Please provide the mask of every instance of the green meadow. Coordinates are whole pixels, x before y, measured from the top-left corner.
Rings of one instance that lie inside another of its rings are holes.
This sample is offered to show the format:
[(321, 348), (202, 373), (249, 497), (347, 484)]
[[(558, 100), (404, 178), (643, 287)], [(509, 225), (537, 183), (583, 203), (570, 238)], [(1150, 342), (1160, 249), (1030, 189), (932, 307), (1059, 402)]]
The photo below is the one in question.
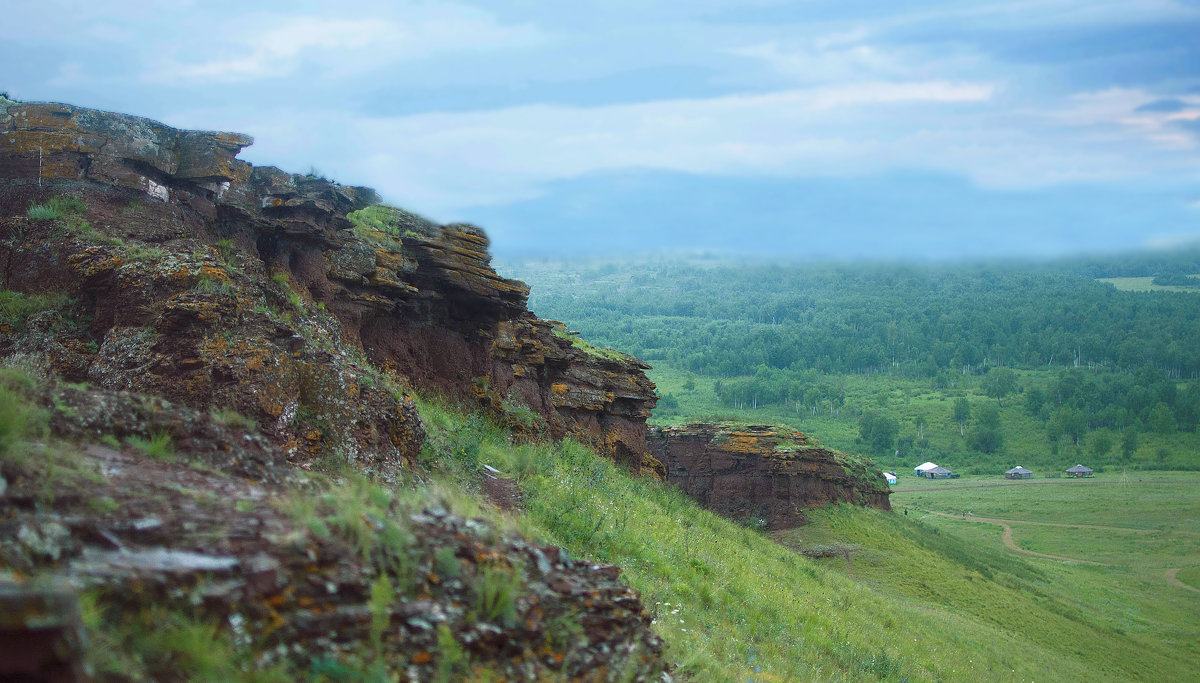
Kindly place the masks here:
[[(1153, 275), (1142, 277), (1124, 277), (1098, 278), (1097, 281), (1110, 284), (1120, 291), (1142, 292), (1153, 291), (1194, 292), (1200, 291), (1193, 287), (1186, 287), (1175, 285), (1165, 285), (1155, 284)], [(1200, 277), (1196, 275), (1189, 275), (1189, 277), (1196, 278)]]

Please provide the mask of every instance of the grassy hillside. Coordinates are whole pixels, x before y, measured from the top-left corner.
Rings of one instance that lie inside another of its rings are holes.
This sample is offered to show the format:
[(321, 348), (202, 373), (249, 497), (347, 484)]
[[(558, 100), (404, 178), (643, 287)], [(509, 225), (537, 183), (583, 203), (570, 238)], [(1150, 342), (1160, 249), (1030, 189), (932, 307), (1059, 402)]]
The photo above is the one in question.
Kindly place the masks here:
[[(317, 517), (316, 502), (304, 496), (287, 501), (308, 526), (359, 544), (378, 542), (364, 521), (427, 506), (490, 519), (501, 527), (562, 548), (571, 556), (620, 567), (625, 581), (640, 591), (680, 675), (703, 681), (1188, 680), (1200, 675), (1200, 634), (1193, 618), (1200, 594), (1169, 583), (1164, 571), (1178, 569), (1178, 581), (1195, 583), (1200, 557), (1195, 540), (1199, 475), (1169, 472), (1122, 487), (1116, 477), (986, 488), (996, 477), (927, 483), (908, 478), (895, 503), (950, 513), (962, 508), (1019, 519), (1052, 519), (1127, 527), (1119, 531), (1022, 527), (1016, 539), (1024, 546), (1104, 563), (1095, 565), (1020, 556), (1004, 549), (996, 522), (839, 507), (811, 513), (812, 524), (774, 539), (704, 511), (672, 487), (629, 475), (576, 442), (513, 444), (508, 433), (481, 417), (427, 399), (418, 405), (429, 432), (421, 473), (394, 491), (346, 470), (314, 475), (327, 490)], [(132, 667), (167, 666), (194, 680), (225, 680), (254, 669), (257, 654), (211, 625), (161, 608), (114, 628), (87, 602), (84, 617), (91, 631), (89, 660), (101, 671), (116, 672)], [(41, 429), (11, 391), (0, 394), (0, 441), (5, 459), (35, 451), (23, 440), (41, 438)], [(256, 674), (262, 680), (348, 680), (315, 658), (306, 669), (279, 664)], [(520, 492), (518, 506), (505, 510), (492, 503), (495, 492), (483, 475), (484, 464), (500, 469)], [(434, 660), (462, 673), (460, 646), (440, 639)], [(568, 658), (580, 624), (565, 620), (549, 625)], [(355, 680), (389, 680), (378, 667), (363, 667)], [(812, 559), (803, 552), (830, 550), (831, 559)], [(402, 503), (390, 513), (379, 507), (394, 499)], [(475, 667), (470, 674), (484, 681), (488, 671)], [(1120, 547), (1134, 551), (1133, 559), (1122, 560)], [(53, 452), (68, 453), (72, 446), (58, 443)]]
[[(428, 403), (422, 411), (447, 456), (438, 458), (464, 512), (495, 516), (511, 527), (595, 561), (619, 565), (630, 584), (640, 590), (682, 672), (700, 680), (1034, 680), (1188, 679), (1197, 676), (1198, 632), (1190, 615), (1200, 604), (1200, 596), (1167, 587), (1158, 565), (1194, 567), (1200, 560), (1195, 542), (1173, 557), (1161, 542), (1137, 547), (1167, 558), (1138, 574), (1128, 567), (1100, 568), (1018, 556), (1004, 550), (994, 526), (975, 528), (939, 517), (842, 507), (813, 515), (815, 523), (784, 538), (785, 545), (705, 511), (670, 487), (631, 477), (577, 444), (511, 446), (504, 435), (483, 421)], [(525, 499), (519, 512), (503, 512), (477, 502), (472, 471), (482, 463), (496, 467), (517, 479)], [(1193, 495), (1200, 476), (1177, 474), (1164, 478), (1155, 509), (1142, 523), (1197, 517)], [(1121, 510), (1093, 494), (1120, 488), (1126, 509), (1134, 504), (1133, 488), (1060, 485), (1021, 488), (1024, 496), (1055, 492), (1048, 515), (1059, 508)], [(850, 565), (840, 557), (816, 561), (789, 549), (821, 544), (852, 547)], [(896, 495), (898, 504), (925, 502), (921, 493)], [(961, 506), (970, 493), (943, 501), (946, 510)]]

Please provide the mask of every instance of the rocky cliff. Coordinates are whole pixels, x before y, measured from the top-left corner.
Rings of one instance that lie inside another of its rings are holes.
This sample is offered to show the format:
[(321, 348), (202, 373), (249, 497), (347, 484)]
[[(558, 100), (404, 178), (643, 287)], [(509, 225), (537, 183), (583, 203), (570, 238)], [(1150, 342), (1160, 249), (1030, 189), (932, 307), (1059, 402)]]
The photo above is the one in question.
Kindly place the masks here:
[[(316, 669), (380, 662), (412, 681), (480, 669), (514, 679), (656, 677), (665, 660), (638, 596), (618, 581), (619, 568), (594, 566), (489, 526), (393, 496), (391, 486), (420, 476), (427, 434), (412, 395), (437, 395), (487, 409), (518, 434), (579, 437), (638, 473), (662, 474), (646, 449), (645, 423), (656, 397), (640, 361), (586, 344), (526, 310), (526, 286), (498, 275), (489, 265), (487, 237), (472, 225), (438, 225), (378, 203), (374, 191), (244, 163), (235, 155), (252, 140), (237, 134), (177, 130), (146, 119), (48, 103), (18, 103), (0, 98), (0, 464), (0, 580), (51, 576), (87, 591), (112, 638), (191, 611), (197, 622), (172, 625), (233, 644), (255, 643), (255, 669), (309, 659)], [(32, 650), (20, 656), (0, 650), (0, 677), (58, 670)], [(114, 668), (141, 667), (131, 678), (169, 676), (171, 662), (119, 661)], [(59, 600), (52, 590), (44, 600), (24, 594), (0, 605), (0, 612)], [(24, 634), (40, 638), (34, 612)], [(1, 620), (3, 634), (21, 626)]]
[[(481, 402), (519, 430), (580, 438), (636, 471), (658, 472), (644, 445), (645, 422), (657, 398), (640, 361), (616, 352), (597, 350), (561, 332), (561, 325), (538, 319), (526, 310), (527, 286), (499, 276), (490, 266), (485, 233), (470, 225), (436, 225), (400, 210), (371, 205), (379, 200), (372, 190), (250, 165), (234, 157), (253, 140), (244, 135), (177, 130), (152, 121), (58, 104), (0, 102), (0, 219), (8, 236), (2, 263), (5, 288), (34, 293), (64, 293), (75, 301), (69, 314), (83, 324), (50, 333), (38, 320), (0, 341), (0, 354), (34, 353), (66, 381), (86, 381), (107, 389), (153, 393), (194, 408), (229, 407), (253, 419), (300, 464), (333, 452), (385, 475), (421, 451), (422, 428), (403, 392), (408, 387)], [(26, 209), (52, 199), (64, 200), (60, 219), (39, 219)], [(385, 386), (376, 369), (402, 381), (399, 387)]]
[(760, 425), (741, 427), (707, 424), (692, 424), (684, 426), (651, 429), (648, 439), (651, 452), (664, 466), (667, 481), (676, 485), (706, 507), (724, 516), (773, 529), (794, 527), (804, 523), (803, 509), (843, 502), (889, 509), (889, 489), (879, 471), (866, 462), (822, 447), (805, 434), (792, 430)]

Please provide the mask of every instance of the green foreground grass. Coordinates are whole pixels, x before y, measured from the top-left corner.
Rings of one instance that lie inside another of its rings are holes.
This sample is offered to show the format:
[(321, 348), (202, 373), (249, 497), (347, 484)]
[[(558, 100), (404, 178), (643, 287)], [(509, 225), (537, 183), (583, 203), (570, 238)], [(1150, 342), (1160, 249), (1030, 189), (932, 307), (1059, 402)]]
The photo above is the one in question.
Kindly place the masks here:
[[(501, 526), (599, 563), (619, 564), (628, 583), (640, 591), (680, 675), (697, 681), (1188, 680), (1200, 676), (1200, 629), (1194, 619), (1200, 595), (1165, 583), (1164, 567), (1184, 568), (1179, 580), (1194, 581), (1199, 560), (1194, 537), (1182, 533), (1196, 527), (1198, 475), (1171, 474), (1137, 488), (1074, 482), (1041, 486), (958, 489), (928, 487), (896, 495), (896, 502), (951, 512), (968, 505), (977, 513), (1009, 514), (1044, 508), (1049, 518), (1113, 521), (1144, 531), (1120, 536), (1141, 557), (1116, 566), (1089, 566), (1017, 556), (1002, 549), (999, 526), (967, 521), (841, 506), (811, 513), (812, 524), (776, 540), (711, 514), (669, 485), (631, 476), (576, 442), (512, 444), (507, 433), (484, 418), (429, 400), (418, 404), (430, 436), (422, 460), (429, 473), (402, 490), (386, 491), (351, 472), (326, 473), (328, 493), (312, 501), (302, 495), (290, 499), (315, 533), (345, 536), (363, 554), (394, 546), (363, 527), (364, 510), (382, 515), (392, 497), (406, 501), (399, 510), (434, 504), (464, 515), (487, 517)], [(141, 615), (136, 623), (110, 623), (98, 605), (84, 605), (95, 657), (115, 671), (125, 667), (112, 652), (133, 662), (156, 662), (192, 680), (227, 680), (235, 672), (252, 673), (257, 659), (214, 625), (177, 614)], [(6, 462), (24, 451), (19, 442), (41, 429), (11, 391), (0, 392), (0, 444)], [(1084, 554), (1115, 542), (1103, 532), (1089, 536), (1056, 527), (1027, 535), (1022, 527), (1018, 541), (1061, 554)], [(487, 503), (477, 485), (484, 464), (499, 468), (518, 482), (524, 496), (521, 510), (507, 513)], [(291, 670), (278, 665), (255, 674), (262, 680), (330, 680), (316, 670)], [(848, 549), (851, 559), (808, 559), (791, 548), (832, 543)], [(1155, 511), (1138, 518), (1116, 518), (1153, 489)], [(390, 680), (381, 667), (363, 667), (364, 680)], [(1098, 560), (1117, 564), (1121, 553), (1111, 552)], [(1069, 536), (1077, 545), (1063, 548), (1054, 541)]]
[[(524, 511), (514, 515), (480, 507), (470, 495), (461, 495), (462, 512), (497, 516), (525, 534), (601, 563), (620, 564), (629, 583), (640, 591), (682, 672), (698, 680), (1041, 680), (1188, 679), (1200, 675), (1198, 629), (1190, 616), (1200, 604), (1200, 595), (1176, 595), (1151, 571), (1132, 580), (1125, 569), (1094, 568), (1015, 556), (1000, 546), (998, 526), (962, 531), (953, 520), (847, 507), (813, 513), (814, 522), (784, 542), (834, 542), (857, 547), (850, 568), (843, 559), (811, 560), (761, 534), (706, 512), (670, 486), (632, 477), (578, 444), (509, 446), (505, 434), (479, 420), (427, 403), (422, 411), (437, 441), (453, 434), (458, 444), (479, 444), (469, 453), (459, 449), (450, 472), (468, 473), (478, 463), (500, 468), (518, 480), (525, 495)], [(1192, 505), (1172, 505), (1173, 488), (1162, 500), (1161, 519), (1195, 516)], [(1200, 475), (1179, 475), (1169, 479), (1182, 489), (1200, 484)], [(1064, 489), (1087, 496), (1101, 487)], [(1192, 554), (1169, 561), (1196, 560), (1193, 543)], [(1150, 544), (1149, 551), (1163, 553), (1161, 545)]]

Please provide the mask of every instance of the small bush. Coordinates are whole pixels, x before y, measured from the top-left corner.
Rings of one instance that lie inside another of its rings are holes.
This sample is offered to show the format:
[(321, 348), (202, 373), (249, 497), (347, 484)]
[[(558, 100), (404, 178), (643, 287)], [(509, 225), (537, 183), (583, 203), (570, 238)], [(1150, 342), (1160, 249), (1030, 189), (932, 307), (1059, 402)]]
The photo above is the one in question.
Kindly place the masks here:
[(29, 420), (30, 412), (25, 400), (16, 392), (4, 386), (0, 386), (0, 457), (7, 455), (20, 441), (24, 437)]
[(42, 204), (31, 203), (27, 211), (27, 216), (33, 220), (44, 221), (50, 221), (57, 220), (71, 214), (80, 214), (87, 210), (87, 205), (79, 198), (66, 195), (58, 195), (51, 198)]
[(30, 206), (27, 212), (27, 216), (33, 220), (42, 221), (50, 221), (60, 219), (62, 214), (48, 205), (37, 205), (35, 204)]
[(150, 247), (138, 244), (128, 246), (124, 251), (123, 255), (125, 259), (131, 262), (147, 262), (161, 260), (166, 256), (165, 250), (157, 247)]
[(486, 621), (511, 626), (516, 620), (516, 598), (521, 589), (520, 579), (511, 570), (499, 568), (486, 568), (478, 578), (475, 606), (478, 616)]
[(197, 282), (193, 289), (198, 292), (202, 293), (220, 295), (231, 295), (236, 293), (236, 288), (231, 282), (207, 277), (201, 277)]
[(221, 260), (227, 265), (233, 265), (236, 260), (237, 250), (232, 240), (228, 238), (218, 240), (216, 247)]
[(258, 426), (257, 421), (240, 413), (236, 409), (229, 407), (224, 407), (211, 410), (210, 414), (213, 419), (224, 426), (243, 429), (247, 431), (251, 431), (256, 430)]
[(171, 434), (165, 431), (156, 431), (148, 438), (135, 435), (126, 438), (126, 443), (148, 457), (169, 461), (173, 459), (174, 449)]
[(41, 312), (66, 308), (73, 301), (64, 293), (40, 294), (30, 294), (9, 290), (0, 290), (0, 325), (5, 325), (18, 330), (23, 328), (28, 319)]

